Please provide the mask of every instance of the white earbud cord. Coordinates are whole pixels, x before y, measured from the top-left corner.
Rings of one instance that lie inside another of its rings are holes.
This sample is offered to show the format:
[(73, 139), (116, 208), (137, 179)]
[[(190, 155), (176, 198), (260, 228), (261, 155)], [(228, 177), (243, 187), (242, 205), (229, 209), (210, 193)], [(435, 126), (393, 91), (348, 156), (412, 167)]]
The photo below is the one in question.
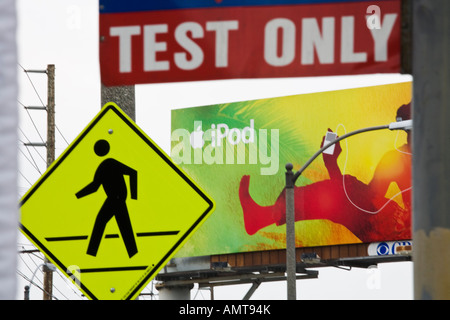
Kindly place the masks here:
[[(382, 211), (393, 199), (402, 194), (402, 193), (412, 189), (412, 187), (407, 188), (399, 192), (394, 195), (389, 199), (387, 201), (381, 208), (376, 211), (370, 211), (362, 208), (355, 204), (350, 198), (347, 192), (345, 182), (345, 173), (347, 164), (348, 156), (348, 142), (349, 141), (345, 140), (346, 144), (346, 155), (342, 177), (343, 186), (344, 192), (349, 202), (355, 207), (361, 211), (365, 212), (366, 213), (374, 215)], [(397, 133), (397, 138), (396, 138), (394, 146), (397, 151), (407, 154), (409, 154), (409, 153), (398, 150), (396, 146), (398, 135)], [(340, 126), (342, 126), (344, 130), (345, 134), (347, 133), (344, 125), (343, 124), (339, 124), (336, 129), (336, 134)]]
[(398, 150), (397, 143), (398, 139), (400, 131), (401, 130), (397, 130), (396, 138), (394, 143), (394, 147), (398, 152), (409, 155), (411, 155), (413, 154), (405, 151), (403, 151), (399, 149)]

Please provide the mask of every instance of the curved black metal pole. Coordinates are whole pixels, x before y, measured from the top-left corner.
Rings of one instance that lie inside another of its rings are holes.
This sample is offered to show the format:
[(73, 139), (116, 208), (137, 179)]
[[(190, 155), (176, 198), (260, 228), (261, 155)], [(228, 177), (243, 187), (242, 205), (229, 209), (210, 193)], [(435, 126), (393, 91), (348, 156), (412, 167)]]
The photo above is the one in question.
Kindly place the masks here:
[(384, 129), (389, 129), (389, 125), (380, 125), (382, 126), (377, 126), (360, 129), (351, 132), (337, 138), (321, 148), (306, 162), (302, 168), (301, 168), (294, 174), (292, 183), (293, 181), (294, 185), (296, 181), (305, 169), (325, 150), (329, 147), (335, 144), (340, 141), (345, 139), (351, 136), (364, 132), (379, 130)]
[(386, 129), (390, 129), (390, 125), (383, 125), (381, 126), (369, 127), (353, 131), (342, 136), (327, 144), (320, 149), (305, 163), (303, 167), (294, 174), (292, 171), (293, 166), (290, 162), (286, 166), (286, 183), (285, 187), (286, 195), (286, 263), (287, 285), (287, 300), (296, 300), (296, 255), (295, 232), (295, 208), (294, 189), (296, 181), (302, 173), (324, 150), (342, 140), (354, 135), (365, 132)]

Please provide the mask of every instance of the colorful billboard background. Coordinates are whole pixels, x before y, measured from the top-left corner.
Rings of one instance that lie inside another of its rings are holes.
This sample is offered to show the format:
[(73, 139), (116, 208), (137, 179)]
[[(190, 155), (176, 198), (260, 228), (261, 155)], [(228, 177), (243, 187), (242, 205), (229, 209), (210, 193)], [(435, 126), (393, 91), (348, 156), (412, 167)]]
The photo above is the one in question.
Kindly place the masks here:
[[(179, 252), (177, 256), (198, 256), (285, 248), (285, 202), (283, 189), (285, 184), (285, 164), (292, 163), (296, 172), (321, 146), (327, 131), (336, 132), (339, 136), (358, 129), (391, 123), (400, 117), (404, 120), (410, 118), (411, 86), (410, 82), (398, 84), (298, 95), (175, 110), (172, 111), (172, 144), (171, 157), (215, 200), (217, 207), (213, 214)], [(334, 154), (319, 156), (297, 180), (295, 191), (296, 211), (296, 241), (298, 247), (305, 247), (411, 239), (411, 153), (408, 142), (410, 135), (404, 131), (381, 130), (359, 134), (337, 143)]]

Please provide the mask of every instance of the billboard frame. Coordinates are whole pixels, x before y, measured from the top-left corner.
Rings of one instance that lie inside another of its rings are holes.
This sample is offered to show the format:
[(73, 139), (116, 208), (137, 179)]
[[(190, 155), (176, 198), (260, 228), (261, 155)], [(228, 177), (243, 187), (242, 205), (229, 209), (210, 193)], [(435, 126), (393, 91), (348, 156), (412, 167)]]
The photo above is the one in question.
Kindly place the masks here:
[[(281, 249), (271, 250), (244, 252), (197, 257), (187, 258), (174, 258), (154, 279), (159, 282), (155, 285), (158, 290), (179, 288), (184, 286), (191, 287), (197, 282), (199, 288), (211, 288), (228, 285), (252, 284), (243, 300), (248, 300), (260, 284), (264, 282), (283, 281), (288, 280), (285, 274), (286, 268), (286, 249)], [(371, 268), (381, 263), (409, 262), (413, 260), (409, 246), (402, 246), (399, 251), (393, 254), (381, 255), (369, 255), (369, 246), (374, 243), (360, 243), (358, 244), (351, 244), (311, 247), (302, 247), (296, 248), (296, 280), (313, 279), (318, 278), (319, 271), (311, 269), (330, 267), (342, 269), (350, 271), (354, 268)], [(307, 259), (313, 254), (318, 259)]]

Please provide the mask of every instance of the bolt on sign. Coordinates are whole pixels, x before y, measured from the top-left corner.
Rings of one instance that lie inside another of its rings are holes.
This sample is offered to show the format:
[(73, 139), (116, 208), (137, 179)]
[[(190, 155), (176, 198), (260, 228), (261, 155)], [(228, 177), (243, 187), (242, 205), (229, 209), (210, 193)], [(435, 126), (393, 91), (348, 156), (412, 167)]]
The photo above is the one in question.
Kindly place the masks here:
[(210, 215), (214, 208), (214, 201), (189, 177), (115, 104), (108, 103), (55, 162), (49, 168), (21, 200), (21, 230), (41, 251), (91, 299), (135, 299), (145, 286)]
[(100, 61), (102, 82), (107, 86), (128, 85), (146, 83), (224, 79), (344, 75), (376, 73), (395, 73), (400, 71), (401, 0), (369, 1), (306, 0), (223, 0), (162, 1), (136, 0), (100, 0)]

